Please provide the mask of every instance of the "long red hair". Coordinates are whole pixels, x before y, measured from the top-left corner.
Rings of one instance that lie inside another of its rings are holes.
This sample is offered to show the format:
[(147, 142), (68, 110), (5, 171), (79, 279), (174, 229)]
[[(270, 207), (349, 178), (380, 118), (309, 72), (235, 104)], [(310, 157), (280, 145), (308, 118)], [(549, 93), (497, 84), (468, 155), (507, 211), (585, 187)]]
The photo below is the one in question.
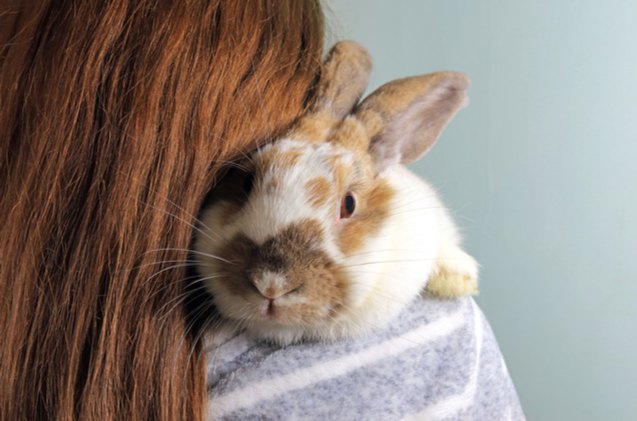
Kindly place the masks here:
[(206, 398), (204, 358), (185, 309), (187, 252), (193, 231), (194, 217), (222, 164), (285, 130), (304, 110), (319, 69), (323, 38), (322, 15), (318, 1), (276, 0), (233, 1), (70, 0), (2, 1), (0, 5), (0, 415), (1, 419), (202, 420)]

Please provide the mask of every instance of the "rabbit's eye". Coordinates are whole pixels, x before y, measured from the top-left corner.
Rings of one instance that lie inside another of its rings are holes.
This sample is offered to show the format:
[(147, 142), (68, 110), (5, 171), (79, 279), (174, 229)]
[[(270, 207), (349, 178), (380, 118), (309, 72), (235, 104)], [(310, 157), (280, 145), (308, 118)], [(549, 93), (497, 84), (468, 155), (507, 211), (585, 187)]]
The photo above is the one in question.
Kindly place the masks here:
[(352, 192), (347, 192), (343, 197), (341, 204), (340, 217), (342, 219), (351, 217), (355, 210), (356, 206), (356, 201), (354, 196)]
[(245, 197), (247, 198), (250, 194), (253, 188), (254, 180), (254, 174), (250, 173), (247, 173), (244, 179), (242, 190)]

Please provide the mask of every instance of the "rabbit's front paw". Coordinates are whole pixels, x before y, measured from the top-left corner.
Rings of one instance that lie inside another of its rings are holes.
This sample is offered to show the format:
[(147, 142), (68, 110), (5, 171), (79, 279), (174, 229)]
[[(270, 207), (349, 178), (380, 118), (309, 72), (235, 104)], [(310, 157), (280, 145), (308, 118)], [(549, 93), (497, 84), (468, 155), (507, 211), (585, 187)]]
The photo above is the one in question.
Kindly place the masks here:
[(432, 273), (426, 287), (427, 291), (435, 295), (443, 297), (456, 297), (470, 295), (476, 295), (478, 292), (478, 265), (475, 259), (456, 246), (444, 252), (437, 260)]

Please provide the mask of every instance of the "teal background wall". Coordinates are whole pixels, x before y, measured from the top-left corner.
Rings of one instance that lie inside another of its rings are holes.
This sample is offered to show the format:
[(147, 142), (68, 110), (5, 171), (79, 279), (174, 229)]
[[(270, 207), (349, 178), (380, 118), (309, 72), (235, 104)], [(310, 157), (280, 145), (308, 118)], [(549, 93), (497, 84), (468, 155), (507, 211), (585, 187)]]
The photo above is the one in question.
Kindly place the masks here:
[(482, 263), (480, 304), (494, 328), (529, 420), (637, 420), (637, 1), (532, 0), (524, 1), (429, 0), (399, 1), (342, 0), (326, 2), (331, 41), (344, 38), (356, 39), (368, 48), (375, 61), (371, 88), (398, 77), (445, 69), (464, 71), (472, 78), (469, 107), (461, 111), (429, 155), (413, 167), (438, 188), (465, 234), (467, 249)]

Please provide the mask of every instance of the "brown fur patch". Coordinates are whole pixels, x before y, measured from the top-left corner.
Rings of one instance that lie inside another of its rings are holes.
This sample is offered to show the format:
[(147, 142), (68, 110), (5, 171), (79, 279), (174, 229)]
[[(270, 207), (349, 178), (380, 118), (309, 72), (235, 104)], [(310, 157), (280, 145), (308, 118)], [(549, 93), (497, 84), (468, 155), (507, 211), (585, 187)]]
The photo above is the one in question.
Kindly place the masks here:
[(363, 194), (357, 201), (357, 210), (352, 218), (344, 222), (344, 226), (340, 234), (340, 246), (343, 253), (350, 254), (361, 248), (364, 242), (368, 237), (377, 233), (388, 218), (391, 210), (391, 202), (395, 194), (395, 190), (385, 181), (381, 181), (373, 186), (367, 194)]
[(299, 140), (305, 140), (313, 142), (320, 142), (326, 140), (332, 128), (338, 121), (328, 112), (318, 112), (313, 114), (310, 114), (300, 120), (294, 128), (289, 132), (288, 137)]
[(301, 294), (308, 301), (285, 309), (285, 317), (306, 323), (327, 317), (323, 312), (324, 307), (330, 308), (330, 313), (341, 306), (344, 298), (346, 285), (336, 266), (329, 256), (320, 248), (324, 237), (322, 225), (316, 220), (306, 219), (290, 226), (272, 241), (273, 248), (284, 254), (286, 263), (285, 275), (295, 288), (302, 286)]
[(275, 301), (271, 315), (279, 322), (293, 324), (313, 323), (324, 319), (335, 312), (342, 306), (347, 283), (339, 269), (321, 247), (324, 235), (321, 223), (316, 220), (306, 219), (290, 225), (275, 236), (268, 239), (261, 245), (257, 245), (243, 235), (238, 235), (228, 243), (221, 256), (235, 264), (224, 265), (224, 278), (219, 279), (231, 293), (245, 297), (249, 296), (263, 298), (254, 285), (256, 277), (265, 272), (272, 272), (285, 276), (285, 283), (279, 287), (280, 291), (269, 291), (276, 295), (281, 292), (299, 295), (305, 301), (286, 305), (277, 305)]
[(246, 277), (244, 266), (239, 264), (241, 262), (249, 261), (256, 251), (257, 247), (255, 243), (244, 235), (237, 235), (230, 241), (226, 245), (222, 253), (220, 253), (220, 257), (229, 262), (222, 265), (222, 269), (216, 273), (221, 276), (217, 281), (222, 284), (233, 294), (243, 296), (249, 294), (254, 293), (254, 288)]
[(330, 137), (330, 141), (337, 143), (348, 149), (353, 150), (365, 151), (367, 149), (369, 142), (369, 138), (365, 127), (359, 119), (349, 116), (338, 126)]
[(332, 188), (330, 183), (328, 179), (324, 177), (317, 177), (306, 182), (305, 187), (308, 202), (314, 207), (320, 207), (326, 204), (330, 199), (332, 195)]

